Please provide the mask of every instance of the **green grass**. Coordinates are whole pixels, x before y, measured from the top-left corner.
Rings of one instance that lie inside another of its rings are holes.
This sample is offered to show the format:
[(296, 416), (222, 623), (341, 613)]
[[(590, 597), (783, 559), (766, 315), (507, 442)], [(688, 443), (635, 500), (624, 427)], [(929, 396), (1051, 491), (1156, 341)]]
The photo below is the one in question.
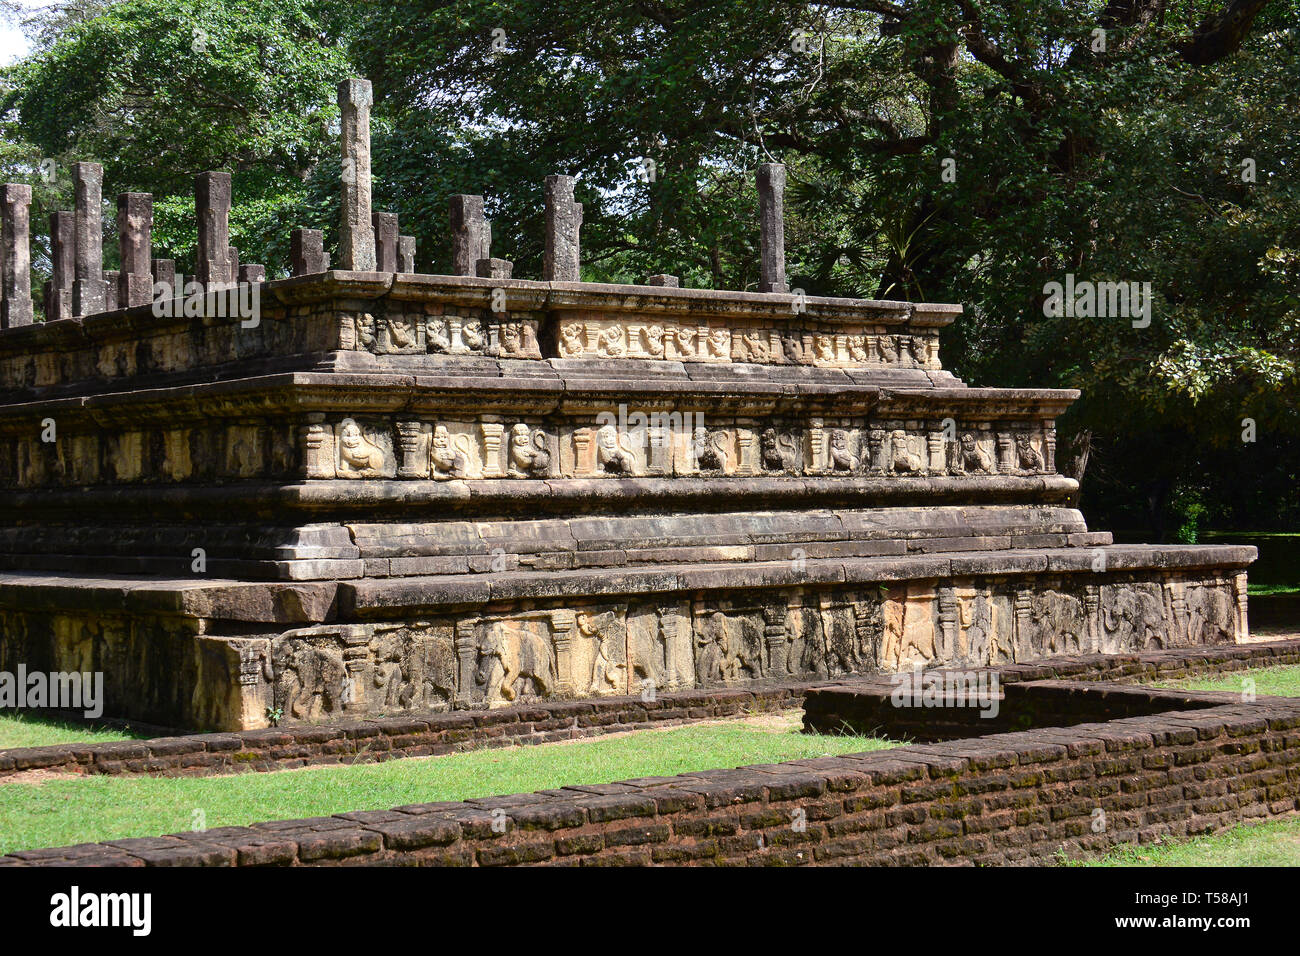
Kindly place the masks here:
[(106, 725), (81, 722), (19, 712), (0, 713), (0, 750), (44, 746), (68, 743), (96, 743), (144, 738), (151, 734), (131, 730), (129, 725), (123, 724)]
[(626, 779), (883, 749), (895, 744), (867, 737), (802, 735), (792, 713), (724, 723), (655, 730), (578, 742), (471, 752), (426, 759), (400, 759), (382, 763), (203, 778), (85, 777), (0, 785), (0, 854), (22, 849), (172, 833), (190, 829), (199, 810), (208, 828), (394, 807), (405, 804), (464, 799)]
[(1168, 687), (1185, 690), (1196, 690), (1242, 692), (1243, 680), (1248, 677), (1255, 680), (1255, 693), (1260, 696), (1268, 695), (1273, 696), (1300, 697), (1300, 666), (1292, 665), (1267, 668), (1259, 668), (1227, 673), (1221, 675), (1191, 678), (1174, 681), (1162, 682), (1154, 686)]
[(1248, 597), (1300, 594), (1300, 584), (1260, 584), (1248, 583)]
[(1195, 838), (1190, 840), (1136, 847), (1130, 846), (1117, 848), (1100, 857), (1081, 861), (1071, 861), (1066, 865), (1100, 867), (1133, 866), (1156, 867), (1188, 866), (1193, 867), (1300, 866), (1300, 820), (1289, 819), (1251, 825), (1242, 825), (1215, 835)]

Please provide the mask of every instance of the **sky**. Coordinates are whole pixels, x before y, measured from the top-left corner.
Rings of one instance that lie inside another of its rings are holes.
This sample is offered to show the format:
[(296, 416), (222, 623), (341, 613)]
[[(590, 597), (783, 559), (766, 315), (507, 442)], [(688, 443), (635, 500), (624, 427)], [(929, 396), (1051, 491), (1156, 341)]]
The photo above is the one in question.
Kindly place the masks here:
[[(14, 62), (28, 51), (29, 45), (18, 24), (12, 16), (0, 16), (0, 65), (6, 65)], [(47, 4), (48, 0), (18, 0), (21, 6), (27, 8), (38, 8)]]

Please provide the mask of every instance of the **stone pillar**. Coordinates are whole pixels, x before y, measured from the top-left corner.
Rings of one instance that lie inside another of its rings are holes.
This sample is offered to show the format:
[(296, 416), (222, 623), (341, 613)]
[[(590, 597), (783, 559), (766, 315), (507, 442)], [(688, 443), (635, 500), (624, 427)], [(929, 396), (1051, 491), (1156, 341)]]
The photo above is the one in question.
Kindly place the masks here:
[(52, 275), (47, 285), (46, 308), (46, 321), (71, 318), (73, 314), (73, 287), (75, 272), (75, 214), (69, 211), (56, 211), (49, 216)]
[(936, 633), (940, 645), (937, 649), (938, 664), (950, 665), (956, 662), (958, 655), (958, 639), (959, 629), (958, 622), (959, 606), (954, 590), (950, 587), (942, 587), (937, 590), (940, 626)]
[(945, 469), (944, 440), (942, 431), (930, 431), (927, 435), (928, 466), (931, 473), (941, 474)]
[(498, 422), (482, 422), (481, 426), (484, 444), (483, 478), (500, 478), (505, 476), (502, 458), (504, 425)]
[(1056, 463), (1055, 458), (1057, 441), (1055, 424), (1054, 420), (1045, 420), (1044, 425), (1044, 469), (1048, 474), (1056, 473)]
[(574, 429), (572, 437), (575, 457), (575, 473), (580, 476), (589, 476), (595, 473), (596, 467), (595, 459), (594, 430), (588, 427)]
[(481, 278), (508, 279), (512, 277), (513, 265), (512, 261), (496, 258), (478, 259), (476, 266), (476, 275)]
[(172, 290), (173, 296), (181, 292), (177, 287), (177, 278), (174, 259), (162, 259), (154, 258), (152, 262), (152, 276), (154, 284), (163, 284)]
[(198, 229), (198, 248), (196, 254), (196, 280), (206, 289), (224, 287), (232, 283), (234, 274), (231, 270), (229, 234), (229, 216), (231, 201), (231, 174), (208, 170), (195, 177), (195, 204)]
[(576, 619), (576, 615), (571, 611), (556, 611), (551, 613), (551, 623), (552, 639), (556, 654), (556, 689), (559, 696), (566, 696), (574, 693), (572, 650), (572, 644)]
[(423, 429), (420, 421), (401, 421), (397, 425), (400, 462), (397, 474), (399, 478), (413, 478), (428, 477), (428, 455), (420, 456), (420, 440)]
[(232, 283), (236, 281), (240, 270), (240, 254), (238, 249), (233, 246), (229, 246), (227, 252), (228, 274), (229, 278)]
[(783, 198), (786, 181), (786, 170), (783, 164), (770, 163), (760, 165), (757, 174), (760, 221), (760, 256), (761, 264), (759, 292), (787, 293), (789, 289), (786, 280), (784, 243)]
[(808, 439), (810, 460), (809, 469), (810, 473), (819, 473), (825, 470), (825, 461), (826, 437), (823, 425), (823, 420), (819, 418), (809, 419)]
[(736, 475), (757, 475), (760, 471), (758, 449), (758, 435), (753, 429), (741, 427), (737, 429), (738, 463), (736, 471)]
[(102, 274), (105, 282), (105, 311), (116, 311), (119, 307), (119, 284), (121, 273), (117, 270), (104, 270)]
[(371, 210), (370, 110), (373, 100), (372, 84), (368, 80), (356, 78), (345, 81), (338, 86), (338, 101), (341, 113), (342, 185), (342, 217), (340, 235), (340, 269), (368, 272), (376, 271), (375, 246)]
[(266, 281), (266, 269), (264, 265), (260, 264), (244, 264), (239, 267), (238, 278), (239, 283), (244, 284), (260, 283)]
[(291, 232), (291, 272), (292, 276), (315, 274), (326, 271), (327, 267), (323, 243), (323, 232), (317, 229), (297, 228)]
[(671, 447), (668, 441), (668, 431), (662, 426), (653, 425), (648, 428), (648, 452), (647, 471), (653, 475), (666, 475), (672, 472)]
[(119, 193), (117, 201), (118, 216), (117, 220), (121, 263), (118, 291), (118, 304), (124, 307), (144, 305), (151, 301), (153, 278), (151, 272), (151, 234), (153, 218), (151, 193)]
[(376, 269), (380, 272), (399, 272), (398, 252), (399, 230), (397, 213), (375, 212), (372, 216), (372, 227), (375, 238)]
[(476, 685), (474, 670), (477, 647), (474, 634), (476, 620), (471, 618), (458, 621), (455, 627), (454, 645), (458, 660), (458, 675), (455, 698), (457, 706), (461, 708), (467, 707), (472, 703), (474, 689)]
[(999, 472), (1006, 474), (1013, 473), (1016, 469), (1014, 446), (1014, 441), (1011, 433), (998, 433), (996, 438), (997, 450), (997, 467)]
[(478, 260), (490, 258), (490, 239), (481, 196), (457, 194), (450, 197), (449, 205), (452, 239), (452, 274), (459, 276), (472, 276), (476, 274)]
[(30, 261), (30, 216), (31, 186), (22, 184), (4, 184), (0, 189), (0, 217), (3, 217), (0, 238), (0, 328), (12, 328), (33, 324), (33, 304), (31, 296)]
[(78, 317), (103, 312), (106, 304), (106, 289), (102, 274), (102, 166), (94, 163), (79, 162), (72, 165), (75, 195), (74, 255), (73, 314)]
[(679, 288), (679, 280), (677, 276), (666, 274), (657, 274), (648, 277), (645, 284), (652, 287)]
[(336, 470), (331, 451), (327, 446), (327, 440), (330, 436), (330, 428), (324, 421), (324, 413), (311, 413), (306, 416), (308, 422), (298, 428), (300, 444), (303, 450), (302, 463), (303, 477), (308, 479), (319, 478), (335, 478)]
[(414, 260), (416, 244), (415, 237), (411, 236), (398, 236), (397, 250), (398, 262), (398, 271), (405, 274), (411, 274), (415, 272)]
[(1100, 585), (1089, 584), (1084, 587), (1084, 596), (1086, 643), (1081, 649), (1081, 653), (1100, 653), (1102, 649), (1101, 644), (1102, 625), (1100, 607)]
[(786, 624), (788, 607), (776, 605), (764, 607), (762, 611), (764, 618), (764, 636), (768, 651), (769, 674), (778, 677), (786, 676), (790, 671), (787, 655), (788, 638)]
[(887, 455), (887, 433), (884, 429), (874, 428), (867, 432), (870, 463), (869, 468), (870, 472), (877, 474), (883, 474), (888, 470)]
[(560, 175), (550, 175), (545, 178), (545, 241), (543, 267), (543, 281), (574, 282), (580, 281), (580, 253), (579, 234), (583, 219), (583, 206), (574, 201), (574, 177)]
[(1247, 578), (1247, 572), (1241, 572), (1233, 575), (1232, 587), (1237, 610), (1235, 634), (1235, 641), (1239, 644), (1249, 641)]

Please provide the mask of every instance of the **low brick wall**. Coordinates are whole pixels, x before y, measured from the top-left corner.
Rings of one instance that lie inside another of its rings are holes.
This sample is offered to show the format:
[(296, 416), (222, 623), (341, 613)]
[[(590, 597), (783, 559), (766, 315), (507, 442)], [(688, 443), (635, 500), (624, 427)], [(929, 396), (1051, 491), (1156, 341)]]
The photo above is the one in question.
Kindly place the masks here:
[[(751, 711), (799, 707), (810, 689), (847, 685), (840, 680), (660, 693), (654, 701), (623, 697), (568, 702), (550, 701), (493, 710), (411, 715), (233, 733), (201, 734), (97, 744), (72, 744), (0, 751), (0, 778), (32, 770), (93, 774), (209, 775), (426, 756), (484, 748), (580, 739), (611, 733), (736, 716)], [(1300, 662), (1300, 638), (1264, 644), (1187, 648), (1136, 655), (1093, 655), (1060, 658), (996, 668), (1002, 685), (1056, 679), (1099, 681), (1165, 679)], [(922, 739), (927, 728), (936, 738), (945, 721), (963, 721), (971, 716), (930, 712), (926, 728), (898, 729), (900, 739)], [(962, 733), (987, 734), (995, 729), (977, 722)], [(852, 684), (869, 683), (880, 679), (863, 677)]]
[[(803, 726), (807, 732), (881, 737), (925, 743), (1013, 732), (1040, 727), (1063, 727), (1083, 723), (1210, 707), (1240, 700), (1240, 693), (1188, 692), (1105, 682), (1049, 680), (1005, 684), (998, 693), (980, 702), (967, 694), (959, 706), (897, 702), (894, 684), (882, 680), (839, 686), (811, 688), (805, 693)], [(947, 671), (931, 671), (928, 675), (942, 681)]]
[(1042, 863), (1130, 843), (1213, 832), (1243, 821), (1290, 815), (1300, 810), (1300, 699), (1263, 698), (1249, 703), (901, 748), (882, 752), (696, 773), (453, 803), (441, 803), (55, 849), (27, 851), (0, 858), (0, 865), (265, 865), (410, 864), (443, 865), (834, 865), (857, 864), (908, 865)]

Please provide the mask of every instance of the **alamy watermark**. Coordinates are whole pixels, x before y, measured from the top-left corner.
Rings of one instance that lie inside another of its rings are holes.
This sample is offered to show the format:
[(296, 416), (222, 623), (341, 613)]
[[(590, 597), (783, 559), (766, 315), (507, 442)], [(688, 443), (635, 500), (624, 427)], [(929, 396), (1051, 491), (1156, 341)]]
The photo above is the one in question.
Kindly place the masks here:
[(175, 318), (180, 317), (239, 318), (243, 328), (254, 328), (260, 324), (261, 308), (261, 283), (256, 281), (205, 285), (192, 278), (186, 282), (178, 275), (176, 284), (160, 281), (153, 284), (153, 315), (158, 318)]
[(103, 672), (28, 672), (25, 664), (19, 664), (16, 673), (0, 670), (0, 709), (32, 709), (81, 710), (87, 719), (97, 718), (103, 714)]
[(1043, 294), (1047, 297), (1043, 304), (1043, 314), (1048, 317), (1118, 317), (1131, 319), (1133, 328), (1146, 328), (1151, 325), (1152, 309), (1152, 282), (1076, 281), (1074, 273), (1067, 273), (1064, 283), (1050, 281), (1043, 286)]
[(891, 675), (891, 703), (896, 707), (949, 708), (978, 708), (981, 712), (980, 717), (990, 719), (998, 717), (1002, 697), (997, 673), (993, 671), (923, 670), (919, 665), (908, 671), (904, 671)]

